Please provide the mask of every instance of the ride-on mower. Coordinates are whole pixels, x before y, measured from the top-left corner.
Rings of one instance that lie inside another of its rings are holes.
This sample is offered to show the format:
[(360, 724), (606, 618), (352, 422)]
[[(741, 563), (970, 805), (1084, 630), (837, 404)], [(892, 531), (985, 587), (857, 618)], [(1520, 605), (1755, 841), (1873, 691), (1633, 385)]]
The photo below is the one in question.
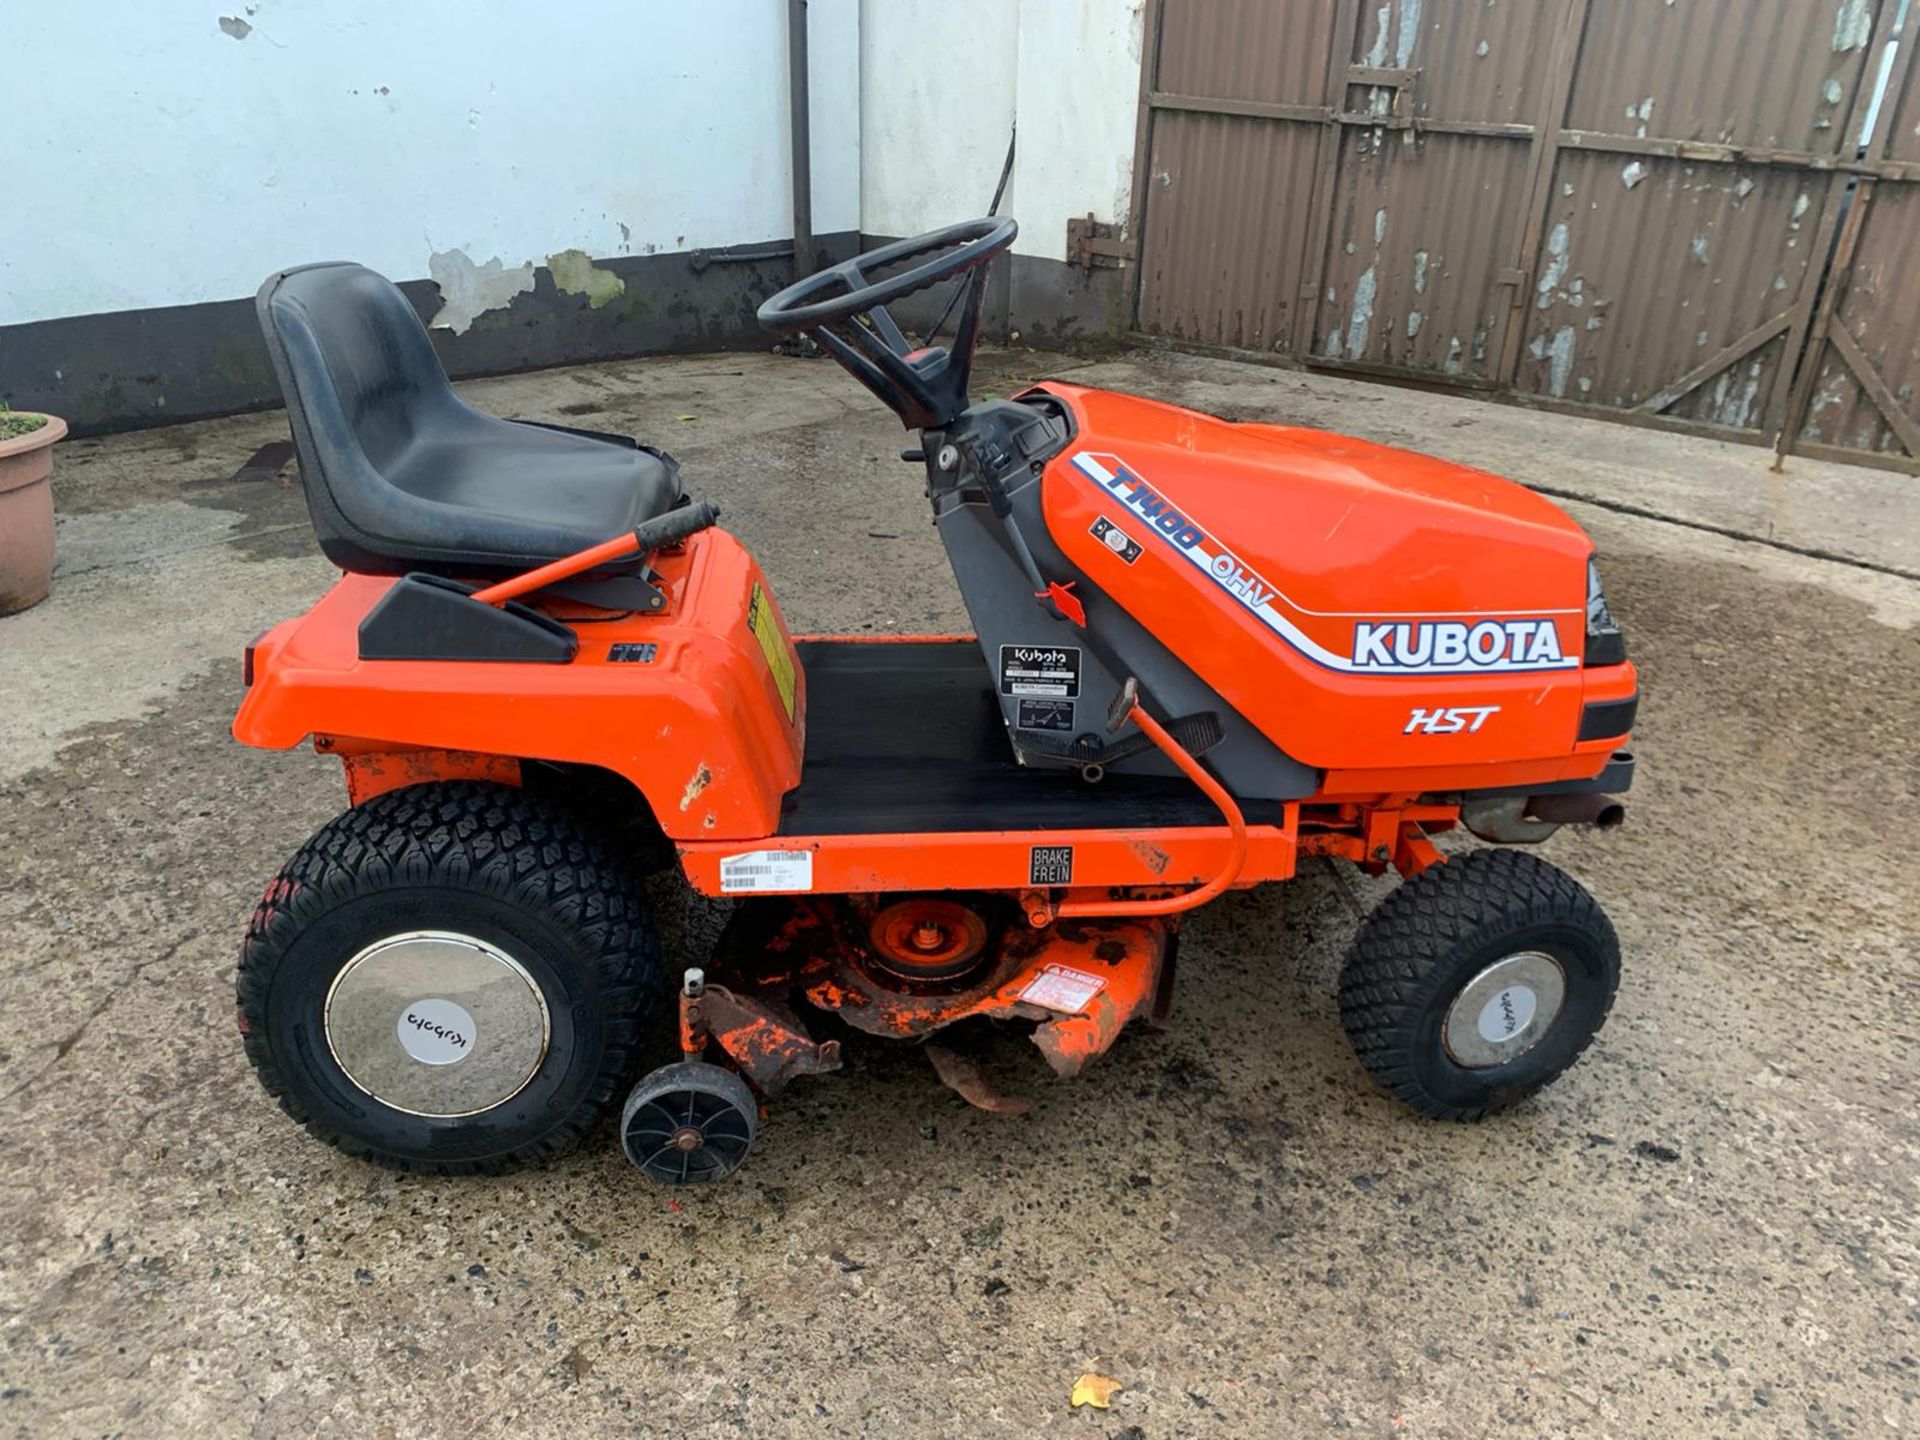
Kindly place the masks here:
[[(1166, 1017), (1182, 916), (1232, 888), (1288, 879), (1312, 855), (1405, 877), (1360, 930), (1339, 982), (1340, 1015), (1362, 1062), (1382, 1086), (1425, 1115), (1472, 1119), (1528, 1095), (1574, 1062), (1608, 1014), (1620, 967), (1614, 930), (1582, 886), (1528, 852), (1478, 848), (1444, 857), (1432, 837), (1459, 827), (1502, 845), (1620, 820), (1637, 686), (1581, 528), (1543, 497), (1485, 473), (1326, 432), (1222, 419), (1061, 382), (974, 404), (967, 393), (989, 262), (1014, 240), (1014, 222), (988, 217), (889, 245), (801, 280), (764, 303), (763, 324), (808, 335), (902, 419), (975, 634), (791, 637), (767, 577), (661, 451), (626, 438), (488, 417), (457, 399), (409, 302), (371, 270), (327, 263), (272, 275), (258, 298), (320, 547), (345, 574), (312, 609), (249, 646), (236, 738), (262, 748), (312, 744), (343, 763), (350, 808), (320, 829), (269, 885), (248, 929), (238, 973), (239, 1025), (263, 1083), (315, 1136), (394, 1168), (481, 1173), (559, 1152), (622, 1098), (621, 1139), (635, 1166), (668, 1184), (712, 1180), (736, 1169), (754, 1140), (764, 1100), (842, 1060), (827, 1020), (924, 1045), (943, 1080), (984, 1109), (1020, 1109), (937, 1032), (974, 1016), (1024, 1024), (1055, 1072), (1074, 1075), (1134, 1021)], [(715, 950), (666, 977), (639, 876), (675, 858), (696, 891), (739, 900)], [(886, 306), (949, 280), (960, 303), (950, 345), (914, 347)], [(679, 1059), (632, 1083), (645, 1032), (677, 992)]]

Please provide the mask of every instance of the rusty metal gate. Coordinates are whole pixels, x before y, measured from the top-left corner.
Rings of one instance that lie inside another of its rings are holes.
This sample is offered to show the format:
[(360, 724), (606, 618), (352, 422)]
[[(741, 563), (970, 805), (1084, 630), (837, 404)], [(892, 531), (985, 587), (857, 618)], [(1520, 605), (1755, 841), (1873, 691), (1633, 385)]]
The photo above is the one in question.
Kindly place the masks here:
[[(1915, 467), (1920, 268), (1898, 263), (1920, 237), (1920, 85), (1909, 85), (1915, 44), (1889, 48), (1908, 0), (1364, 0), (1150, 0), (1134, 205), (1139, 328), (1195, 342), (1291, 355), (1318, 367), (1502, 390), (1546, 405), (1759, 442), (1780, 433), (1796, 448)], [(1897, 57), (1868, 146), (1857, 143), (1889, 53)]]

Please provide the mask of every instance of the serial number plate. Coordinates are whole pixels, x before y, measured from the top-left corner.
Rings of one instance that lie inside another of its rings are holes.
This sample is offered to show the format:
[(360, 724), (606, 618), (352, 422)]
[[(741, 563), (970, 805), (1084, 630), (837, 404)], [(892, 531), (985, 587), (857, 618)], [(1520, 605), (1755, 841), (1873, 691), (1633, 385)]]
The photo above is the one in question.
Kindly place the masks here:
[(999, 681), (1002, 695), (1075, 699), (1079, 693), (1082, 651), (1076, 646), (1055, 646), (1003, 645), (999, 647)]
[(813, 852), (809, 850), (751, 852), (723, 857), (720, 863), (721, 891), (726, 894), (768, 892), (811, 891), (813, 883)]

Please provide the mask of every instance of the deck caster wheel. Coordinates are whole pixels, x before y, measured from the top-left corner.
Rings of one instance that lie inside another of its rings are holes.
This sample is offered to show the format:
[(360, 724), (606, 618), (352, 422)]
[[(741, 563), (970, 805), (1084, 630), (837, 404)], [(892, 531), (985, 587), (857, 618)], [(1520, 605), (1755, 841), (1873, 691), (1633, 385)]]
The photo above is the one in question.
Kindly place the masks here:
[(651, 1179), (673, 1185), (711, 1182), (727, 1177), (744, 1162), (757, 1134), (757, 1103), (742, 1077), (720, 1066), (702, 1061), (685, 1061), (660, 1067), (640, 1080), (629, 1095), (622, 1112), (621, 1131), (623, 1147), (630, 1161)]
[(1376, 1081), (1410, 1107), (1434, 1118), (1472, 1120), (1515, 1103), (1546, 1085), (1575, 1061), (1600, 1029), (1611, 1007), (1620, 974), (1619, 946), (1612, 926), (1592, 896), (1569, 876), (1530, 853), (1481, 849), (1434, 867), (1402, 885), (1364, 923), (1342, 971), (1339, 988), (1341, 1018), (1359, 1059)]

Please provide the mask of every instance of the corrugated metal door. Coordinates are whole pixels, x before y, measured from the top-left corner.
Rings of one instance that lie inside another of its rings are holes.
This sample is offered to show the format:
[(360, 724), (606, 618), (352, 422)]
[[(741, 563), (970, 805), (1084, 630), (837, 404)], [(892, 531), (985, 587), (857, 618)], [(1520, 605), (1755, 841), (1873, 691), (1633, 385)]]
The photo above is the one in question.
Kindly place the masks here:
[(1141, 216), (1138, 317), (1143, 328), (1183, 339), (1261, 351), (1293, 352), (1300, 321), (1317, 184), (1328, 116), (1329, 65), (1343, 0), (1168, 0), (1151, 14), (1158, 41), (1147, 58), (1148, 159), (1136, 176), (1147, 196), (1134, 210)]
[(1527, 212), (1536, 117), (1545, 106), (1550, 54), (1567, 4), (1487, 5), (1484, 0), (1391, 0), (1362, 7), (1344, 59), (1332, 222), (1321, 259), (1321, 287), (1315, 298), (1310, 360), (1343, 368), (1450, 378), (1463, 383), (1497, 383), (1519, 274), (1515, 263)]
[(1843, 196), (1844, 213), (1831, 276), (1821, 301), (1782, 438), (1781, 449), (1908, 470), (1920, 469), (1920, 223), (1920, 44), (1910, 6), (1896, 64), (1850, 194)]
[(1875, 6), (1867, 0), (1593, 0), (1579, 8), (1581, 34), (1568, 97), (1551, 141), (1552, 172), (1515, 383), (1523, 393), (1760, 439), (1784, 410), (1786, 388), (1831, 236), (1834, 204), (1846, 177), (1836, 170), (1859, 127), (1856, 110), (1867, 76)]
[[(1136, 172), (1139, 327), (1196, 342), (1295, 355), (1313, 365), (1506, 390), (1542, 404), (1757, 441), (1787, 425), (1801, 443), (1896, 459), (1914, 450), (1920, 268), (1901, 264), (1920, 226), (1920, 98), (1911, 84), (1891, 90), (1869, 155), (1855, 145), (1903, 0), (1151, 0), (1142, 128), (1147, 163)], [(1846, 243), (1842, 283), (1822, 288), (1836, 234)], [(1819, 373), (1790, 388), (1801, 353), (1817, 354)]]

